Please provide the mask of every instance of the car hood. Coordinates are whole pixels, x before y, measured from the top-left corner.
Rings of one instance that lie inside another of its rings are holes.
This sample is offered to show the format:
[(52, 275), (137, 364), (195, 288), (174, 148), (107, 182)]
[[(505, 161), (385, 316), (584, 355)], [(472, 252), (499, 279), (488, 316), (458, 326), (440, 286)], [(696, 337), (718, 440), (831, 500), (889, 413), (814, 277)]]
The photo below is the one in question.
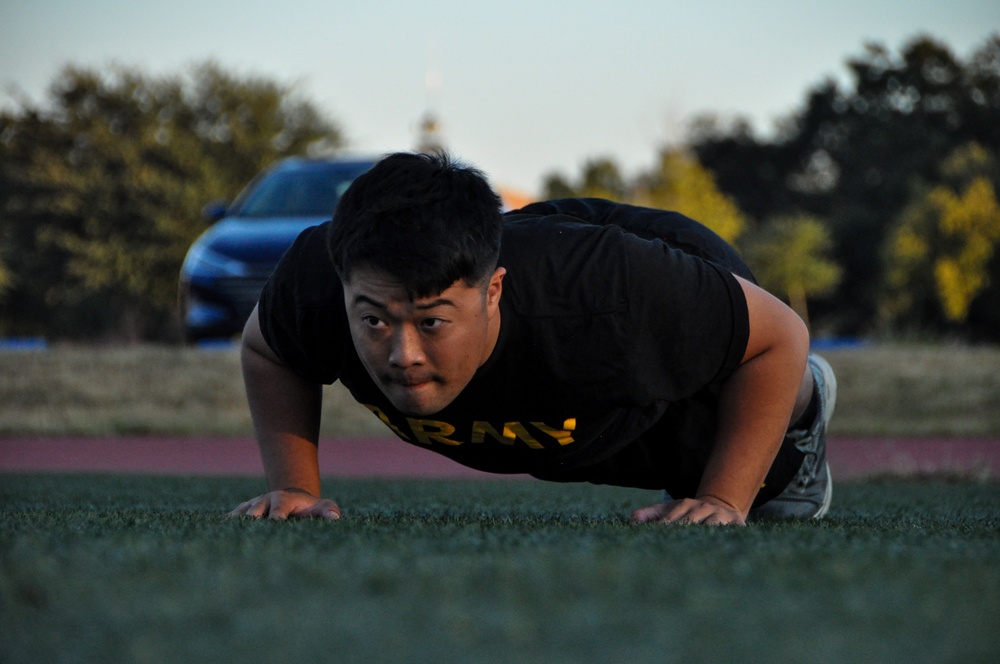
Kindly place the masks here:
[(217, 254), (252, 265), (274, 265), (291, 245), (299, 234), (307, 228), (323, 223), (327, 217), (259, 218), (226, 217), (215, 224), (201, 235), (195, 243)]

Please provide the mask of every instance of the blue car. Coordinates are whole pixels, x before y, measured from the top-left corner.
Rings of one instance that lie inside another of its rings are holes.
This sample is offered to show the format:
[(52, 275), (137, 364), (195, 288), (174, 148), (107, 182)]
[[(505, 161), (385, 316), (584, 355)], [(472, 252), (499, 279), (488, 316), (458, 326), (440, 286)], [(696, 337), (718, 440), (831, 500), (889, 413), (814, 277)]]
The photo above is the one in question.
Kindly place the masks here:
[(184, 337), (189, 342), (229, 338), (239, 333), (253, 308), (265, 283), (278, 261), (301, 231), (329, 219), (341, 195), (356, 177), (372, 167), (374, 160), (288, 158), (273, 164), (256, 177), (229, 207), (217, 204), (206, 206), (203, 214), (213, 224), (191, 246), (181, 268), (179, 291), (180, 311)]

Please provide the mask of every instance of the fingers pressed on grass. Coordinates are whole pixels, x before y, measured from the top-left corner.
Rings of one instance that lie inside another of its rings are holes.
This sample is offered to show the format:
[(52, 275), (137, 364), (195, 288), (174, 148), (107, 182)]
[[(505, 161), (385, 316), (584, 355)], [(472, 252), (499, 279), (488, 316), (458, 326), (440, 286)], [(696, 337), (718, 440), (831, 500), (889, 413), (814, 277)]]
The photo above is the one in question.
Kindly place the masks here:
[(646, 523), (657, 520), (662, 517), (665, 506), (663, 503), (658, 504), (638, 509), (632, 512), (631, 517), (631, 521), (638, 523)]
[(282, 498), (282, 492), (274, 492), (242, 503), (226, 515), (230, 517), (244, 517), (256, 519), (285, 520), (292, 518), (316, 518), (328, 520), (339, 520), (341, 516), (340, 508), (334, 501), (327, 499), (322, 499), (310, 504), (305, 504), (287, 501)]
[(306, 516), (331, 520), (339, 520), (341, 516), (341, 512), (339, 506), (331, 500), (322, 500), (311, 508), (306, 514)]
[(661, 503), (638, 509), (632, 513), (632, 520), (637, 523), (658, 523), (683, 525), (688, 524), (717, 525), (745, 525), (745, 519), (736, 510), (698, 500), (688, 499)]
[(234, 509), (226, 515), (234, 518), (245, 517), (257, 519), (265, 517), (277, 518), (271, 508), (266, 496), (262, 496), (241, 503)]
[(245, 501), (241, 503), (226, 515), (233, 518), (246, 517), (250, 517), (254, 515), (250, 514), (255, 502), (253, 499), (249, 501)]

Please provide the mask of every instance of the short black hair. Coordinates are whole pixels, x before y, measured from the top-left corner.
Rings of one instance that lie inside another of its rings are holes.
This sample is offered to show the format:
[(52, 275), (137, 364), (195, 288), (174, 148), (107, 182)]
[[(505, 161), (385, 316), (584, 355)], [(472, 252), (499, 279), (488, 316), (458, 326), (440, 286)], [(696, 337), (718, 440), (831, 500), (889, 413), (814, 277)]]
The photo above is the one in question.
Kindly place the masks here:
[(501, 201), (480, 171), (455, 161), (445, 153), (394, 153), (383, 158), (351, 184), (337, 205), (327, 238), (331, 260), (342, 281), (348, 281), (354, 268), (367, 267), (383, 271), (399, 280), (414, 297), (424, 297), (440, 293), (460, 279), (470, 286), (481, 284), (496, 268), (499, 255), (502, 221)]

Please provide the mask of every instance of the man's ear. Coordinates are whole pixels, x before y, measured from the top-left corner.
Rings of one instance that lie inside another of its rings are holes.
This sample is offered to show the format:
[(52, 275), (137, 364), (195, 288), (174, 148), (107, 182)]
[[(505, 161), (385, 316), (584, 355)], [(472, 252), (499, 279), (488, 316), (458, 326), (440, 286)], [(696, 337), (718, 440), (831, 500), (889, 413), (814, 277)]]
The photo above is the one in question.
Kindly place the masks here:
[(487, 289), (486, 298), (487, 307), (494, 307), (498, 305), (502, 292), (502, 282), (507, 270), (502, 267), (498, 267), (494, 272), (490, 279)]

